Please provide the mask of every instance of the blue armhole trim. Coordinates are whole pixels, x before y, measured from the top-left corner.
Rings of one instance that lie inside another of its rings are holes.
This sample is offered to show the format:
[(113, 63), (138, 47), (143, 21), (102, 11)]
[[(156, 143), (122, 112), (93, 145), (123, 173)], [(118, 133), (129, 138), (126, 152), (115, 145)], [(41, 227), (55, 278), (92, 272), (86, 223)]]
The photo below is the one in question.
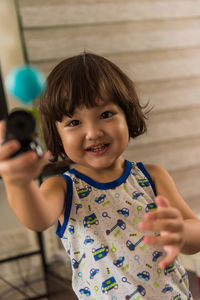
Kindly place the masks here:
[(148, 180), (152, 188), (155, 195), (156, 197), (157, 195), (157, 194), (156, 190), (155, 185), (149, 173), (146, 169), (142, 162), (138, 162), (137, 165), (138, 167), (142, 172)]
[(73, 190), (72, 181), (70, 177), (64, 174), (60, 175), (58, 175), (64, 177), (66, 181), (67, 185), (67, 195), (65, 200), (66, 202), (66, 207), (64, 217), (64, 221), (62, 225), (61, 226), (59, 219), (58, 221), (56, 233), (61, 239), (65, 231), (69, 218), (71, 210), (72, 202)]

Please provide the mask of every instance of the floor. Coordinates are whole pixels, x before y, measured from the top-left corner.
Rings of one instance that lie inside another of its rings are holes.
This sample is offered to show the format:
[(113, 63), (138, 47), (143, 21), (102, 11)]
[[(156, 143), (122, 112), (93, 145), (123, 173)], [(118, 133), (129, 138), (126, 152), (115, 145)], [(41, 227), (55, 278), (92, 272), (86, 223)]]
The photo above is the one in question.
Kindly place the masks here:
[(49, 275), (48, 274), (47, 279), (49, 294), (49, 300), (77, 300), (77, 298), (73, 291), (71, 287), (71, 282), (68, 282), (67, 284), (62, 280), (58, 279), (55, 277), (51, 275)]

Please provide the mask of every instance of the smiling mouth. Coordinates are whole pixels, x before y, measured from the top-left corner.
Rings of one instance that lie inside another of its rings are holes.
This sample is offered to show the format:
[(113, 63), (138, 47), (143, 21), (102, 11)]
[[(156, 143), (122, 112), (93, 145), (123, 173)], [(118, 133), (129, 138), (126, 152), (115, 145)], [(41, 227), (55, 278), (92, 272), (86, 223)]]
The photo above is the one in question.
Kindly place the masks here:
[(91, 147), (86, 149), (86, 151), (93, 152), (100, 152), (106, 149), (109, 145), (110, 144), (102, 144), (97, 146)]

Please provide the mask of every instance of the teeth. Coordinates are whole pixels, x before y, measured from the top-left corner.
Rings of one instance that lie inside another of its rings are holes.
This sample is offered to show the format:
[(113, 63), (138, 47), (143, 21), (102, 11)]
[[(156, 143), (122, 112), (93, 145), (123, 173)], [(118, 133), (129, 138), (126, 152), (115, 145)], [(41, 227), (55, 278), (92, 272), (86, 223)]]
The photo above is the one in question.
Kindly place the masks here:
[(106, 146), (105, 145), (101, 145), (101, 146), (94, 147), (89, 149), (91, 151), (97, 152), (98, 151), (105, 149)]

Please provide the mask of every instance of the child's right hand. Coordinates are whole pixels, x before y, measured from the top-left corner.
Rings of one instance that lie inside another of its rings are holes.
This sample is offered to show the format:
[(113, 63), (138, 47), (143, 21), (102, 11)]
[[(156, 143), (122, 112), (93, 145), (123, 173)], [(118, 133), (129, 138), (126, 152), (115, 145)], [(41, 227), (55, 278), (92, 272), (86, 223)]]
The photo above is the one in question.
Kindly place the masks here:
[(10, 158), (16, 151), (20, 149), (20, 144), (17, 140), (13, 140), (9, 141), (2, 145), (4, 139), (6, 126), (5, 121), (0, 121), (0, 175), (3, 179), (6, 184), (11, 184), (24, 186), (24, 185), (29, 183), (40, 174), (40, 173), (50, 157), (50, 153), (45, 151), (43, 155), (40, 159), (35, 152), (31, 151), (25, 152), (25, 153), (13, 158)]

